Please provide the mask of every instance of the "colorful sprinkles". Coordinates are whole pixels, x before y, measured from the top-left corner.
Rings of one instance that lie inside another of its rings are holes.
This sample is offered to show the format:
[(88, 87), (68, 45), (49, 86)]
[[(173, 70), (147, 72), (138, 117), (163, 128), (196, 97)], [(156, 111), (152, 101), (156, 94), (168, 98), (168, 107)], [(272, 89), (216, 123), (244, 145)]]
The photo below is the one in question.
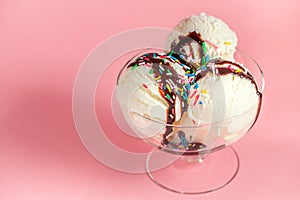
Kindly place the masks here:
[(132, 67), (132, 71), (133, 71), (137, 68), (138, 64), (136, 64)]
[(146, 84), (142, 84), (144, 88), (148, 89), (148, 86)]
[(193, 106), (194, 104), (194, 107), (197, 103), (200, 96), (199, 93), (195, 98)]
[(185, 135), (183, 131), (178, 131), (178, 137), (180, 138), (181, 144), (185, 147), (183, 148), (188, 149), (189, 148), (186, 140)]
[[(149, 53), (139, 57), (130, 66), (132, 71), (135, 71), (138, 66), (146, 66), (150, 67), (149, 74), (153, 77), (159, 88), (159, 92), (169, 105), (167, 111), (167, 124), (173, 124), (176, 120), (181, 118), (177, 116), (177, 109), (175, 113), (175, 102), (180, 102), (179, 106), (181, 107), (181, 115), (186, 112), (189, 105), (198, 106), (200, 108), (204, 108), (208, 91), (201, 85), (197, 82), (200, 78), (208, 74), (212, 74), (212, 69), (209, 64), (211, 60), (208, 51), (211, 45), (216, 51), (219, 47), (208, 40), (201, 40), (198, 41), (202, 48), (201, 55), (201, 61), (193, 63), (185, 62), (186, 56), (194, 56), (190, 53), (177, 55), (176, 51), (171, 51), (167, 53)], [(169, 138), (172, 138), (173, 128), (170, 126), (166, 126), (166, 131), (163, 137), (164, 139), (162, 143), (167, 145), (171, 143)], [(183, 131), (178, 131), (178, 137), (180, 140), (180, 145), (188, 150), (192, 144), (187, 142)], [(178, 74), (178, 70), (173, 68), (173, 64), (179, 66), (186, 73), (182, 74)], [(240, 69), (235, 69), (228, 65), (227, 68), (234, 73), (239, 73), (244, 72)], [(145, 89), (149, 89), (149, 84), (143, 83), (142, 85)], [(224, 42), (225, 45), (231, 45), (231, 42)], [(195, 125), (196, 123), (195, 119), (191, 120)]]
[(206, 42), (210, 45), (214, 47), (216, 49), (218, 49), (218, 46), (209, 40), (205, 40), (205, 42)]
[(151, 74), (153, 74), (153, 68), (151, 68), (149, 72)]

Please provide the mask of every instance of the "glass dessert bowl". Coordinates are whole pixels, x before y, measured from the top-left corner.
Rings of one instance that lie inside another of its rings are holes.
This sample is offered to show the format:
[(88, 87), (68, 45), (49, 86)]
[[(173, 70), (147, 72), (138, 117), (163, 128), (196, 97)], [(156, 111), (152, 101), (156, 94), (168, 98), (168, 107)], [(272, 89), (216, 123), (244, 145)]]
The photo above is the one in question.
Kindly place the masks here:
[[(128, 62), (119, 73), (116, 88), (118, 100), (120, 104), (121, 112), (132, 131), (145, 141), (155, 147), (148, 157), (146, 163), (146, 168), (149, 176), (157, 185), (174, 192), (188, 194), (197, 194), (211, 192), (223, 187), (233, 180), (239, 170), (239, 159), (237, 153), (230, 145), (242, 138), (255, 124), (261, 108), (262, 95), (264, 88), (264, 76), (261, 69), (251, 57), (241, 51), (237, 50), (234, 55), (234, 61), (229, 61), (218, 58), (207, 60), (198, 65), (191, 64), (175, 53), (157, 49), (148, 49), (144, 52), (137, 55)], [(173, 160), (172, 164), (161, 166), (162, 160), (169, 160)]]

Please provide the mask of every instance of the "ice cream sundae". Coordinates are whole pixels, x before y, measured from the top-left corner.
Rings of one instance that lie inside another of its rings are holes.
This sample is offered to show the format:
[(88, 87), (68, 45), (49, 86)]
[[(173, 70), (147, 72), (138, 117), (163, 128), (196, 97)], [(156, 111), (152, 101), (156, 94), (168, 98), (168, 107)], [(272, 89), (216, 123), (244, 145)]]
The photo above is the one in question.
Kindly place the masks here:
[[(148, 131), (152, 138), (160, 143), (164, 147), (189, 151), (197, 151), (206, 147), (205, 139), (210, 132), (203, 128), (196, 131), (181, 127), (221, 124), (220, 137), (226, 146), (238, 140), (254, 123), (259, 113), (261, 102), (261, 96), (255, 79), (247, 67), (235, 60), (237, 41), (236, 34), (220, 19), (202, 13), (197, 16), (192, 16), (183, 20), (176, 26), (166, 40), (166, 51), (160, 52), (148, 52), (136, 57), (129, 62), (119, 79), (116, 90), (118, 99), (124, 116), (130, 126), (135, 130), (142, 128), (146, 132)], [(149, 126), (149, 122), (154, 122), (160, 125), (156, 130)], [(217, 106), (216, 102), (221, 103), (221, 107)]]

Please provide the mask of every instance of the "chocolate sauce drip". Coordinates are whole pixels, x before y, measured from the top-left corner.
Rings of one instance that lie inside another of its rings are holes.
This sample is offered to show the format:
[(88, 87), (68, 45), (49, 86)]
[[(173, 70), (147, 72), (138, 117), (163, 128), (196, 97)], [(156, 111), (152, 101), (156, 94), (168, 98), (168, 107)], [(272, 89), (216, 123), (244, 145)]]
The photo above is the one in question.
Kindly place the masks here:
[[(193, 53), (193, 49), (191, 45), (193, 43), (198, 43), (197, 47), (198, 47), (197, 51), (199, 52), (199, 58), (201, 58), (203, 57), (205, 53), (202, 47), (202, 46), (205, 42), (202, 38), (200, 34), (194, 31), (186, 35), (180, 35), (178, 38), (179, 41), (176, 44), (176, 41), (173, 41), (171, 45), (171, 50), (175, 52), (175, 54), (180, 55), (183, 57), (183, 60), (186, 60), (189, 55), (187, 55), (187, 53), (183, 51), (185, 46), (189, 46), (189, 50)], [(190, 62), (190, 65), (195, 69), (197, 68), (196, 63), (194, 63)], [(193, 60), (194, 59), (195, 59), (194, 55), (196, 54), (192, 53)]]
[(261, 109), (262, 101), (262, 94), (259, 90), (258, 86), (255, 81), (254, 77), (247, 71), (245, 74), (245, 69), (240, 65), (237, 63), (231, 61), (220, 59), (216, 59), (211, 61), (212, 62), (216, 65), (223, 65), (225, 64), (232, 65), (240, 69), (241, 70), (237, 70), (231, 69), (227, 67), (216, 67), (215, 70), (217, 71), (213, 72), (211, 68), (205, 71), (200, 72), (197, 76), (196, 75), (195, 81), (197, 81), (207, 75), (207, 73), (211, 72), (222, 76), (223, 75), (234, 74), (240, 76), (241, 78), (245, 78), (247, 79), (255, 86), (256, 92), (259, 98), (259, 102), (256, 116), (254, 121), (251, 127), (249, 128), (251, 129), (257, 120)]
[(256, 89), (256, 93), (259, 97), (259, 101), (258, 105), (257, 112), (255, 119), (253, 123), (249, 129), (249, 130), (253, 127), (257, 120), (261, 109), (262, 101), (262, 94), (259, 90), (258, 86), (255, 81), (254, 77), (247, 71), (247, 73), (243, 73), (245, 72), (245, 69), (241, 66), (236, 63), (230, 62), (232, 61), (221, 60), (217, 60), (216, 64), (221, 64), (219, 65), (225, 64), (229, 64), (234, 65), (242, 70), (242, 72), (237, 72), (236, 74), (240, 75), (242, 77), (246, 78), (251, 81), (252, 85), (253, 83)]
[[(157, 62), (153, 63), (154, 75), (154, 79), (161, 77), (161, 81), (162, 83), (159, 89), (159, 93), (161, 94), (161, 97), (165, 99), (165, 100), (168, 104), (168, 108), (166, 112), (167, 120), (167, 124), (165, 132), (163, 136), (163, 144), (167, 144), (168, 142), (167, 138), (172, 134), (173, 130), (172, 126), (169, 126), (169, 124), (173, 124), (175, 121), (176, 116), (175, 107), (176, 98), (180, 98), (182, 102), (182, 98), (177, 95), (175, 89), (176, 88), (171, 88), (169, 87), (174, 87), (169, 85), (166, 80), (171, 81), (176, 85), (175, 87), (182, 87), (182, 85), (178, 80), (178, 75), (176, 71), (171, 67), (169, 63), (163, 64), (159, 64), (163, 62), (162, 61), (161, 59), (159, 63)], [(172, 76), (167, 75), (168, 69), (172, 75)], [(168, 88), (167, 89), (167, 84), (168, 84)], [(151, 57), (150, 60), (152, 60)]]
[[(173, 131), (173, 127), (171, 126), (175, 121), (176, 117), (175, 106), (176, 99), (179, 98), (179, 102), (183, 102), (182, 110), (181, 115), (187, 110), (188, 104), (186, 100), (181, 96), (176, 94), (176, 88), (183, 88), (184, 82), (180, 79), (178, 74), (170, 64), (167, 62), (175, 62), (166, 57), (171, 54), (168, 54), (163, 58), (154, 53), (149, 53), (143, 56), (146, 57), (140, 56), (136, 61), (131, 63), (128, 68), (132, 67), (139, 66), (140, 63), (144, 63), (148, 64), (149, 63), (152, 67), (153, 71), (154, 79), (161, 82), (159, 89), (160, 96), (168, 103), (168, 108), (166, 111), (167, 120), (166, 121), (167, 124), (165, 132), (163, 135), (163, 139), (162, 144), (165, 145), (169, 143), (167, 138), (171, 135)], [(178, 59), (174, 53), (173, 57)], [(164, 61), (169, 60), (166, 62)]]
[[(174, 69), (168, 62), (174, 62), (168, 56), (172, 54), (166, 54), (165, 58), (161, 58), (154, 53), (149, 53), (138, 58), (133, 62), (129, 64), (127, 68), (133, 68), (142, 65), (150, 64), (153, 70), (154, 79), (158, 80), (162, 83), (159, 88), (159, 92), (161, 96), (168, 104), (168, 109), (166, 110), (167, 122), (165, 133), (163, 135), (163, 139), (162, 144), (167, 145), (169, 144), (171, 148), (178, 148), (179, 144), (173, 144), (168, 140), (169, 136), (173, 134), (173, 129), (172, 125), (175, 121), (176, 116), (175, 107), (176, 97), (183, 105), (181, 108), (181, 115), (186, 111), (189, 105), (188, 104), (187, 99), (185, 99), (180, 95), (177, 94), (175, 88), (184, 88), (184, 81), (179, 79), (179, 75)], [(193, 74), (197, 71), (191, 65), (179, 57), (177, 54), (173, 53), (172, 56), (173, 58), (179, 60), (179, 65), (181, 64), (187, 67), (185, 68), (181, 68), (185, 70), (186, 74)], [(200, 149), (206, 147), (204, 143), (189, 143), (185, 150), (190, 151), (195, 151)], [(170, 82), (174, 83), (173, 88), (170, 88)], [(189, 88), (186, 88), (187, 92), (187, 95), (189, 95)], [(164, 59), (169, 60), (166, 63)], [(167, 83), (168, 84), (169, 90), (167, 87)]]
[[(247, 73), (245, 73), (245, 69), (243, 67), (236, 63), (230, 61), (218, 59), (215, 63), (220, 65), (225, 64), (230, 64), (235, 66), (241, 69), (243, 71), (235, 72), (234, 73), (239, 75), (240, 76), (244, 78), (246, 78), (251, 81), (251, 82), (255, 87), (256, 89), (256, 93), (259, 97), (259, 102), (256, 116), (254, 121), (251, 127), (250, 126), (250, 130), (256, 122), (258, 118), (261, 109), (262, 101), (262, 94), (259, 90), (258, 86), (255, 81), (254, 77), (247, 71)], [(225, 75), (225, 72), (221, 72), (220, 70), (221, 75)]]
[[(228, 68), (221, 68), (219, 69), (220, 75), (226, 75), (230, 73), (233, 73), (245, 78), (249, 79), (250, 80), (253, 85), (254, 83), (257, 93), (257, 95), (262, 96), (261, 92), (259, 92), (259, 90), (258, 86), (255, 81), (253, 76), (247, 71), (247, 73), (245, 73), (245, 69), (240, 65), (238, 63), (234, 63), (234, 62), (221, 59), (217, 59), (213, 61), (215, 62), (214, 63), (218, 65), (229, 64), (235, 66), (240, 69), (242, 70), (240, 71), (235, 71), (231, 70)], [(220, 69), (224, 69), (222, 70), (220, 72)]]

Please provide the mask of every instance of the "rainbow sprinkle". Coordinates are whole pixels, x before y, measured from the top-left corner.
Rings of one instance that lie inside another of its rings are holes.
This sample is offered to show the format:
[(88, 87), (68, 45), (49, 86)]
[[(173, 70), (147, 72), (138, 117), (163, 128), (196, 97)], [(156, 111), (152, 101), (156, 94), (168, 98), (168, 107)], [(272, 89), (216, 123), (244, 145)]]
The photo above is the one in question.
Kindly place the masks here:
[(133, 71), (137, 68), (138, 64), (136, 64), (132, 67), (132, 71)]
[(201, 64), (204, 65), (205, 65), (206, 61), (207, 60), (203, 57), (201, 60)]
[(164, 70), (164, 69), (160, 64), (159, 67), (163, 72)]
[(243, 71), (241, 69), (237, 69), (236, 68), (235, 73), (239, 73)]
[(188, 147), (184, 132), (182, 131), (178, 131), (178, 137), (180, 138), (182, 146), (183, 145), (187, 150), (188, 148)]
[(161, 78), (161, 76), (157, 76), (159, 77), (154, 78), (154, 80), (157, 80)]
[(144, 88), (148, 89), (148, 86), (146, 84), (142, 84)]
[(196, 97), (193, 105), (195, 106), (200, 96), (199, 93)]
[(197, 91), (195, 90), (192, 94), (190, 98), (193, 98), (195, 95)]
[(172, 100), (171, 98), (169, 99), (172, 104), (174, 104), (173, 98)]
[(169, 92), (171, 93), (172, 91), (169, 85), (170, 84), (166, 84), (166, 86)]
[(187, 99), (187, 94), (188, 93), (184, 92), (183, 97), (186, 101)]
[(194, 74), (184, 74), (189, 77), (194, 76), (196, 75)]
[(206, 63), (209, 61), (210, 57), (209, 55), (206, 55), (205, 58)]
[(207, 70), (207, 67), (205, 66), (201, 66), (202, 71), (203, 70)]
[(203, 53), (206, 54), (207, 53), (206, 44), (205, 42), (202, 42), (201, 45), (203, 49)]
[(212, 46), (216, 49), (218, 49), (218, 46), (212, 42), (208, 40), (205, 40), (208, 44)]

